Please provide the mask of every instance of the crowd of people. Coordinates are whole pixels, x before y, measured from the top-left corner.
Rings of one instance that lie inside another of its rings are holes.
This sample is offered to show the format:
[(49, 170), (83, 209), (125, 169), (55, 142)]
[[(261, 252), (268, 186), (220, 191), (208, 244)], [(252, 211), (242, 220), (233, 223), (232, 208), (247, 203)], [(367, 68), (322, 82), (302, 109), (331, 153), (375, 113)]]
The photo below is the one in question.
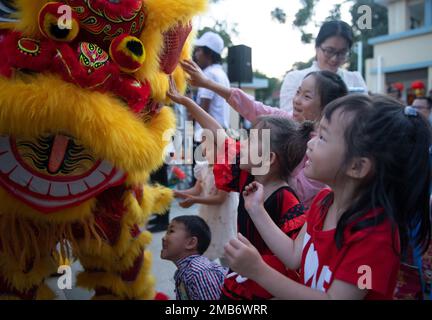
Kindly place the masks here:
[[(196, 181), (191, 189), (174, 191), (184, 208), (200, 204), (199, 216), (181, 216), (170, 221), (163, 239), (161, 257), (176, 264), (178, 269), (174, 275), (177, 300), (212, 300), (218, 299), (241, 300), (268, 299), (392, 299), (425, 298), (425, 292), (430, 291), (430, 249), (431, 231), (430, 198), (431, 184), (430, 151), (432, 134), (429, 122), (432, 109), (432, 98), (419, 96), (410, 107), (389, 96), (370, 95), (360, 73), (347, 71), (341, 67), (346, 62), (353, 44), (353, 33), (349, 25), (341, 21), (330, 21), (323, 24), (316, 40), (316, 60), (310, 69), (288, 72), (282, 85), (280, 109), (256, 101), (241, 90), (231, 88), (220, 64), (223, 41), (216, 33), (208, 32), (197, 40), (193, 61), (182, 61), (181, 65), (189, 77), (190, 84), (199, 89), (196, 100), (180, 94), (171, 80), (168, 96), (173, 102), (184, 106), (196, 123), (195, 141), (201, 145), (206, 161), (197, 163), (194, 170)], [(253, 124), (252, 131), (257, 132), (246, 140), (236, 141), (224, 133), (229, 126), (229, 107)], [(406, 280), (410, 272), (414, 272), (415, 283)], [(265, 155), (258, 161), (253, 158), (254, 154)]]

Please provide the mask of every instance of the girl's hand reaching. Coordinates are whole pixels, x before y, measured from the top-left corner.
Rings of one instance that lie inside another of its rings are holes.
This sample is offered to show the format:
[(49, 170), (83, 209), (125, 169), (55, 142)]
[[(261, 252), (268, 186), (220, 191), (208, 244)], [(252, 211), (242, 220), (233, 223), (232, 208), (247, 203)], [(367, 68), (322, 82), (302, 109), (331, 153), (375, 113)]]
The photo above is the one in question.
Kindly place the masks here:
[(183, 105), (185, 105), (189, 99), (189, 98), (182, 95), (177, 90), (175, 82), (172, 76), (170, 76), (169, 79), (169, 90), (167, 93), (167, 97), (171, 99), (174, 102)]
[(183, 69), (190, 77), (189, 82), (192, 86), (199, 87), (206, 87), (206, 85), (208, 81), (208, 79), (202, 71), (200, 67), (194, 62), (190, 60), (182, 60), (184, 61), (180, 61), (180, 63)]
[(254, 279), (259, 273), (263, 264), (265, 264), (258, 251), (249, 241), (249, 240), (239, 233), (238, 235), (238, 239), (234, 239), (229, 242), (225, 247), (225, 253), (224, 255), (231, 269), (242, 276), (250, 279)]
[(257, 182), (252, 182), (252, 183), (245, 187), (243, 194), (244, 199), (245, 203), (245, 208), (249, 213), (250, 214), (254, 214), (254, 212), (258, 209), (262, 208), (264, 203), (264, 190), (263, 185)]

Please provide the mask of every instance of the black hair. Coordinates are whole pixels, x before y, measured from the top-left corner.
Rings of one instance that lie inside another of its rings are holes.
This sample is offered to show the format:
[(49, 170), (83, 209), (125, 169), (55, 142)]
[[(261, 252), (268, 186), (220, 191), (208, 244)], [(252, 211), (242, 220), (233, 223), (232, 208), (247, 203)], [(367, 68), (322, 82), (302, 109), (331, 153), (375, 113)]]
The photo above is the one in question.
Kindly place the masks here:
[[(388, 219), (398, 227), (402, 252), (405, 253), (411, 241), (424, 251), (428, 248), (431, 237), (430, 196), (429, 191), (431, 176), (431, 169), (429, 159), (429, 149), (431, 145), (431, 129), (426, 120), (418, 114), (406, 115), (404, 106), (394, 99), (379, 95), (372, 97), (357, 94), (344, 97), (336, 100), (328, 105), (324, 111), (324, 117), (329, 121), (334, 113), (339, 109), (346, 116), (344, 137), (346, 146), (345, 165), (355, 157), (366, 157), (372, 160), (373, 169), (371, 173), (357, 192), (356, 198), (348, 209), (342, 215), (337, 226), (335, 238), (337, 246), (341, 247), (343, 243), (343, 234), (349, 224), (354, 223), (349, 231), (354, 232), (379, 224)], [(381, 213), (367, 219), (360, 219), (368, 212), (378, 208), (384, 209)], [(332, 194), (324, 200), (323, 204), (333, 198)], [(414, 229), (417, 231), (413, 237)]]
[(415, 100), (426, 100), (428, 105), (428, 109), (432, 109), (432, 97), (420, 96), (421, 97), (416, 97)]
[(222, 59), (220, 54), (217, 53), (209, 48), (205, 46), (201, 47), (203, 50), (204, 54), (208, 56), (212, 60), (212, 64), (220, 64), (222, 63)]
[(281, 117), (269, 116), (262, 116), (258, 117), (254, 127), (261, 129), (270, 129), (270, 150), (275, 153), (278, 157), (280, 165), (280, 174), (284, 179), (288, 179), (293, 171), (301, 162), (305, 155), (307, 148), (307, 144), (310, 139), (310, 135), (314, 129), (314, 122), (306, 121), (300, 124), (291, 119)]
[(320, 47), (327, 39), (335, 36), (339, 36), (345, 39), (348, 43), (350, 50), (354, 42), (354, 36), (353, 31), (350, 25), (343, 21), (338, 20), (329, 21), (324, 23), (321, 27), (317, 37), (315, 43), (316, 48)]
[(208, 225), (202, 218), (198, 216), (188, 215), (180, 216), (171, 220), (178, 223), (182, 223), (185, 227), (186, 231), (188, 232), (191, 237), (197, 237), (197, 252), (201, 255), (207, 250), (210, 244), (211, 240), (211, 233), (210, 229)]
[(313, 76), (316, 82), (316, 91), (320, 97), (321, 112), (327, 104), (338, 98), (348, 95), (349, 91), (345, 83), (341, 77), (337, 74), (329, 71), (315, 71), (317, 72), (312, 72), (306, 75), (305, 79), (310, 76)]

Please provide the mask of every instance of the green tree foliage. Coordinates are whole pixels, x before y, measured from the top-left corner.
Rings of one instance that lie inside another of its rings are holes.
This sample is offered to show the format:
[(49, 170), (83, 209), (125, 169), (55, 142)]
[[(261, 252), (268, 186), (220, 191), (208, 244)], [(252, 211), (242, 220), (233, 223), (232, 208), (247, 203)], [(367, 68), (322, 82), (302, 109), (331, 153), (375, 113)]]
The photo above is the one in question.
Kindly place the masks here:
[(270, 78), (266, 75), (263, 73), (258, 71), (254, 71), (253, 76), (256, 78), (267, 79), (269, 83), (268, 87), (264, 89), (260, 89), (256, 90), (255, 94), (256, 96), (256, 100), (273, 105), (274, 105), (273, 96), (273, 94), (279, 90), (281, 85), (281, 81), (279, 79), (275, 78)]
[(295, 18), (293, 25), (297, 27), (301, 31), (302, 37), (301, 35), (302, 42), (307, 43), (311, 43), (313, 39), (313, 34), (305, 32), (305, 27), (310, 23), (313, 16), (314, 8), (317, 2), (317, 0), (301, 0), (303, 7), (296, 13)]
[(286, 14), (283, 9), (279, 8), (275, 8), (271, 13), (272, 18), (278, 22), (284, 24), (282, 23), (286, 23)]

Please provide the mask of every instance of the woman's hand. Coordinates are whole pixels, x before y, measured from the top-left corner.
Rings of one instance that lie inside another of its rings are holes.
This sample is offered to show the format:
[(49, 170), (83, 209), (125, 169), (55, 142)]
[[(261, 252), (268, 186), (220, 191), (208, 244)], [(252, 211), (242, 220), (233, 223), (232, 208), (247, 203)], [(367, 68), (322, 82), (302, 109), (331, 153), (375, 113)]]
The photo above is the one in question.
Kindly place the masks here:
[(169, 78), (169, 90), (167, 93), (167, 97), (173, 101), (174, 102), (183, 105), (185, 105), (189, 99), (189, 98), (182, 95), (178, 92), (174, 79), (173, 79), (171, 75)]
[(245, 208), (249, 213), (250, 214), (254, 214), (257, 210), (258, 209), (262, 208), (264, 204), (264, 190), (263, 185), (257, 182), (253, 182), (244, 188), (246, 189), (243, 191), (243, 195), (245, 203)]
[(231, 269), (242, 276), (254, 280), (259, 273), (264, 262), (260, 255), (258, 251), (244, 236), (239, 233), (238, 235), (238, 239), (234, 239), (229, 242), (225, 247), (225, 253), (224, 255)]
[(208, 79), (202, 71), (200, 67), (194, 62), (190, 60), (182, 60), (184, 61), (180, 61), (180, 63), (183, 69), (190, 77), (189, 82), (192, 86), (199, 87), (206, 87), (206, 85), (208, 81)]

